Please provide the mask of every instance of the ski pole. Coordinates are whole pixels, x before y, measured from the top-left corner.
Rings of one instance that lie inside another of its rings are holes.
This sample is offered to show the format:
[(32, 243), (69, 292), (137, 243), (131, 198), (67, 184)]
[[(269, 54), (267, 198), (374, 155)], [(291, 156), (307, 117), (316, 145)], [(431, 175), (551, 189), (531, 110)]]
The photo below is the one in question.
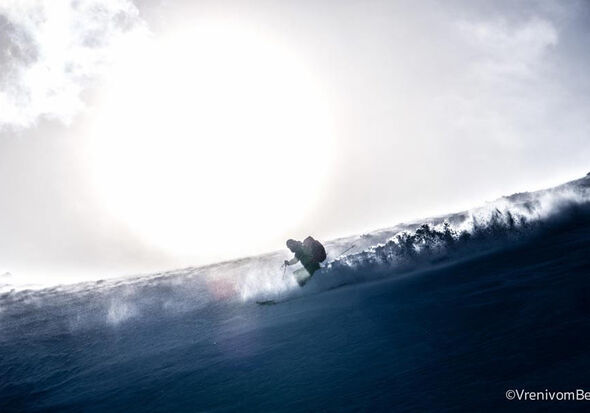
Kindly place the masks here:
[(347, 252), (356, 247), (354, 244), (347, 249), (338, 255), (340, 256), (344, 255)]

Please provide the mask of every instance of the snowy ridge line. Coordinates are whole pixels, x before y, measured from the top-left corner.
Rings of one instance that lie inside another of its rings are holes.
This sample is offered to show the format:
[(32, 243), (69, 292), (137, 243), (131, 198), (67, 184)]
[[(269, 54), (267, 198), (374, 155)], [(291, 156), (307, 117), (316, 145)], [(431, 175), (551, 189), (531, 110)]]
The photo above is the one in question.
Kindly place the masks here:
[[(117, 325), (141, 319), (146, 314), (166, 316), (195, 311), (214, 311), (219, 306), (251, 305), (255, 299), (282, 299), (318, 293), (346, 284), (369, 282), (443, 264), (450, 264), (495, 249), (508, 248), (549, 231), (590, 219), (590, 176), (585, 178), (547, 190), (513, 195), (465, 212), (424, 220), (420, 223), (403, 224), (392, 228), (326, 243), (330, 261), (301, 289), (289, 273), (283, 278), (280, 263), (290, 255), (285, 251), (195, 268), (189, 268), (141, 276), (57, 286), (40, 290), (15, 290), (0, 294), (0, 325), (3, 317), (18, 317), (25, 313), (34, 313), (42, 309), (44, 314), (59, 314), (52, 322), (60, 322), (68, 329), (77, 329), (97, 324)], [(338, 257), (334, 256), (354, 244), (362, 251)]]

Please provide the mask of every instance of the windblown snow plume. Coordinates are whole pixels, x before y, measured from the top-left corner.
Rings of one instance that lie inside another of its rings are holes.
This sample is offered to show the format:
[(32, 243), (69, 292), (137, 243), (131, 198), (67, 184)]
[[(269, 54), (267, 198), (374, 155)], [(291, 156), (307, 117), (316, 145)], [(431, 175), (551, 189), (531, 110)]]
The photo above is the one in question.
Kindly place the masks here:
[(18, 129), (31, 126), (41, 117), (56, 119), (68, 123), (84, 106), (80, 93), (89, 86), (91, 81), (99, 76), (118, 53), (131, 49), (136, 41), (147, 36), (148, 31), (134, 4), (128, 0), (54, 0), (46, 2), (35, 0), (5, 0), (0, 3), (0, 130), (7, 127)]
[(444, 263), (453, 262), (496, 249), (504, 249), (525, 241), (541, 232), (549, 232), (581, 217), (588, 218), (590, 203), (590, 175), (583, 179), (547, 190), (530, 193), (521, 193), (499, 199), (483, 207), (447, 216), (430, 219), (409, 226), (384, 242), (370, 247), (361, 252), (344, 257), (329, 263), (325, 271), (327, 275), (337, 274), (337, 277), (325, 277), (322, 288), (329, 287), (333, 284), (366, 281), (368, 273), (374, 279), (382, 276), (406, 273), (410, 271)]

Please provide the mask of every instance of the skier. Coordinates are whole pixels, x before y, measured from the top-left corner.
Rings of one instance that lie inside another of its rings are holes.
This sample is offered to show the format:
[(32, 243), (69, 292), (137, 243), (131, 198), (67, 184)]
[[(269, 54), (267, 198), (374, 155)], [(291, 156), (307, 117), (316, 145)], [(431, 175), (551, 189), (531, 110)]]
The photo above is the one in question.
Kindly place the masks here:
[(323, 245), (312, 237), (308, 236), (303, 242), (291, 239), (286, 242), (287, 247), (295, 254), (293, 259), (284, 261), (284, 267), (289, 266), (301, 262), (304, 268), (294, 272), (295, 277), (300, 286), (303, 286), (320, 267), (320, 263), (326, 259), (326, 253)]

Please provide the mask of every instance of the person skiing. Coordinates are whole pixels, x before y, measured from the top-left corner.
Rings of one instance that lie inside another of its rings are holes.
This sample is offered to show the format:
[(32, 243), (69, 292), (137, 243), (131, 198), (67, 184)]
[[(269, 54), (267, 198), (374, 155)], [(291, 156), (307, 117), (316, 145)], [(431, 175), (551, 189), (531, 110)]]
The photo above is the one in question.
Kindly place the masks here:
[[(320, 263), (326, 259), (326, 253), (323, 245), (312, 237), (309, 236), (302, 242), (292, 239), (287, 240), (286, 244), (290, 251), (294, 253), (294, 257), (290, 260), (284, 260), (284, 267), (299, 263), (300, 261), (304, 268), (294, 272), (295, 277), (300, 286), (303, 286), (320, 267)], [(307, 271), (307, 275), (303, 273)]]

